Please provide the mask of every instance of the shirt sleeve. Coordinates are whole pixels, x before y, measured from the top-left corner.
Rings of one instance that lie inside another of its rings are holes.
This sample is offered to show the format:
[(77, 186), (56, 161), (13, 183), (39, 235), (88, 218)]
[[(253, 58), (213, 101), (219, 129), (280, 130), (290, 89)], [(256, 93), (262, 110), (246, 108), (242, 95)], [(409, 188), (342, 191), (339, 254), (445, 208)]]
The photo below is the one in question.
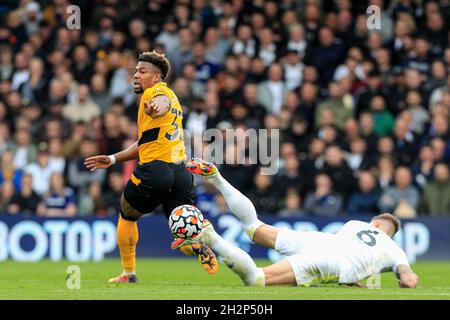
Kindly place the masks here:
[(396, 273), (397, 267), (400, 265), (405, 265), (409, 266), (409, 262), (407, 257), (404, 251), (399, 247), (395, 244), (394, 243), (392, 251), (391, 249), (392, 272)]
[(155, 86), (145, 90), (143, 96), (142, 95), (142, 100), (146, 102), (150, 102), (153, 98), (159, 95), (165, 95), (165, 94), (164, 90), (163, 90), (157, 86)]

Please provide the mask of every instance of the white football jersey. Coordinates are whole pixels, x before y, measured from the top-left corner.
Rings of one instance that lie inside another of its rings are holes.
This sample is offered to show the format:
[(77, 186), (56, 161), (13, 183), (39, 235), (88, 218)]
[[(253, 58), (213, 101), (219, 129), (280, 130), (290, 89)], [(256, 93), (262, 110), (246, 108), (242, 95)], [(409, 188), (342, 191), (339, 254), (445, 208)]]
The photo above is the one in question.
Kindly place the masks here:
[(342, 227), (339, 232), (334, 235), (334, 240), (332, 245), (339, 263), (339, 283), (350, 283), (362, 280), (374, 274), (387, 271), (391, 271), (396, 272), (397, 265), (409, 265), (405, 252), (395, 243), (396, 242), (381, 230), (372, 226), (371, 224), (355, 220), (351, 220)]

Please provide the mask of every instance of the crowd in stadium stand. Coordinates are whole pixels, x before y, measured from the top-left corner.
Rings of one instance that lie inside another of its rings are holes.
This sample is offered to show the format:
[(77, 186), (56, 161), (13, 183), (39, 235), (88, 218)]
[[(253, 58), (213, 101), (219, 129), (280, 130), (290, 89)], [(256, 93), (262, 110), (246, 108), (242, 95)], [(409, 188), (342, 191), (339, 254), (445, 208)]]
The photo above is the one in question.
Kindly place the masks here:
[[(380, 0), (359, 1), (341, 0), (268, 1), (256, 0), (119, 0), (76, 1), (81, 13), (81, 29), (68, 30), (66, 23), (73, 11), (66, 12), (69, 0), (27, 1), (2, 1), (0, 31), (0, 213), (7, 214), (54, 216), (94, 215), (98, 216), (117, 215), (121, 191), (136, 165), (133, 161), (92, 173), (84, 167), (83, 160), (90, 155), (117, 153), (137, 140), (136, 116), (139, 99), (133, 92), (132, 79), (138, 53), (148, 50), (164, 51), (174, 67), (168, 81), (184, 106), (184, 126), (194, 135), (211, 128), (228, 129), (280, 129), (280, 171), (275, 175), (263, 175), (257, 165), (220, 164), (222, 175), (253, 201), (258, 212), (282, 216), (304, 216), (374, 215), (387, 210), (403, 217), (450, 215), (450, 27), (450, 1)], [(224, 199), (209, 184), (198, 185), (196, 196), (197, 206), (213, 215), (229, 212)], [(380, 7), (380, 29), (368, 29), (366, 9), (370, 4)], [(235, 145), (227, 145), (226, 153), (240, 152)]]

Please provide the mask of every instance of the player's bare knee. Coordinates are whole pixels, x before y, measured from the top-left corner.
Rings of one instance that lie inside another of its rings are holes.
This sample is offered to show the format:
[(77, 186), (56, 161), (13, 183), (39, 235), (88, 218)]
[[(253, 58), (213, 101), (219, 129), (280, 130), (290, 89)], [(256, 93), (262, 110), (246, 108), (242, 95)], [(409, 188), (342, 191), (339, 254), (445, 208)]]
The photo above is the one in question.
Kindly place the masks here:
[(265, 224), (264, 224), (260, 226), (255, 230), (252, 241), (268, 248), (274, 249), (279, 230), (278, 228)]
[(123, 219), (130, 221), (137, 221), (142, 215), (142, 213), (132, 207), (124, 197), (122, 196), (120, 201), (121, 207), (120, 214)]

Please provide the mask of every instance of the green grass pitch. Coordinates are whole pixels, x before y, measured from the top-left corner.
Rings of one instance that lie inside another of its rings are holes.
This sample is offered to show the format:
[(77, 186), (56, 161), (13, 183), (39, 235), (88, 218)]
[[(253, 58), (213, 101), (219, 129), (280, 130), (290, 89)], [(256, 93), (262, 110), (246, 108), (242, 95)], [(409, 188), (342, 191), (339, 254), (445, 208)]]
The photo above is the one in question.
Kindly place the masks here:
[[(450, 262), (418, 262), (412, 266), (420, 278), (419, 288), (415, 289), (402, 289), (397, 287), (397, 283), (393, 274), (383, 274), (381, 281), (381, 289), (367, 289), (334, 285), (307, 288), (291, 287), (246, 287), (241, 284), (240, 279), (222, 263), (217, 274), (213, 276), (206, 274), (196, 259), (138, 259), (138, 268), (139, 284), (108, 285), (107, 279), (118, 274), (121, 270), (119, 260), (112, 259), (101, 262), (77, 263), (81, 271), (81, 289), (68, 289), (66, 285), (66, 268), (73, 263), (44, 261), (37, 263), (21, 263), (10, 261), (0, 262), (0, 299), (46, 299), (80, 299), (84, 300), (103, 299), (131, 299), (168, 300), (172, 299), (227, 300), (285, 300), (296, 299), (300, 300), (327, 299), (450, 299)], [(258, 259), (257, 264), (261, 266), (268, 265), (268, 261)]]

